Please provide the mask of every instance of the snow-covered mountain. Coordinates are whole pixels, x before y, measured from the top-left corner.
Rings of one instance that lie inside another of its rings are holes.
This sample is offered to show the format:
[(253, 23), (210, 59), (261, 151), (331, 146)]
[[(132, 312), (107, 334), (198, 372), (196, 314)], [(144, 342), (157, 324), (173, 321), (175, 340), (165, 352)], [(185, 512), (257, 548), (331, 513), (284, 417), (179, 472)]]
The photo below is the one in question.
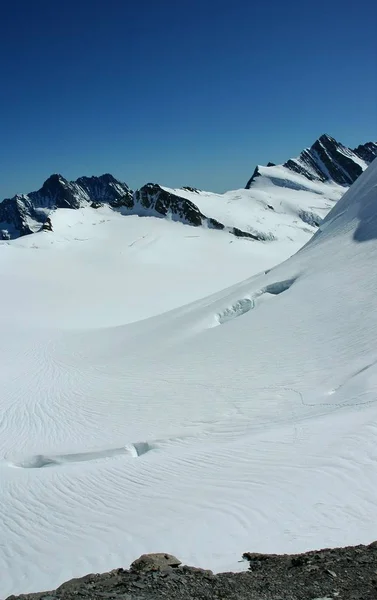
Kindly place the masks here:
[(89, 205), (95, 205), (104, 202), (115, 208), (129, 205), (132, 199), (132, 192), (126, 184), (118, 181), (110, 174), (105, 174), (99, 177), (82, 177), (73, 182), (69, 182), (59, 174), (55, 174), (47, 179), (40, 190), (24, 195), (17, 195), (13, 198), (4, 200), (0, 205), (0, 239), (10, 239), (40, 231), (43, 224), (52, 211), (60, 208), (76, 209)]
[(291, 159), (279, 167), (280, 176), (276, 174), (276, 165), (269, 163), (267, 167), (257, 166), (245, 188), (250, 189), (258, 176), (267, 177), (278, 185), (288, 186), (292, 172), (301, 176), (310, 181), (327, 182), (332, 182), (348, 188), (377, 156), (377, 142), (369, 142), (354, 149), (346, 147), (327, 134), (323, 134), (310, 148), (304, 150), (299, 157)]
[(196, 227), (202, 226), (219, 230), (255, 241), (270, 241), (287, 237), (287, 227), (304, 243), (303, 237), (312, 235), (322, 219), (347, 188), (360, 174), (377, 154), (377, 143), (370, 142), (352, 151), (325, 134), (311, 148), (304, 151), (299, 157), (279, 166), (257, 167), (245, 190), (238, 190), (220, 194), (205, 192), (192, 188), (172, 189), (151, 183), (134, 192), (124, 183), (107, 174), (97, 177), (82, 177), (70, 183), (60, 175), (52, 175), (38, 191), (4, 200), (0, 205), (0, 239), (11, 239), (39, 231), (48, 218), (55, 221), (51, 213), (59, 209), (97, 208), (105, 204), (125, 215), (163, 217)]
[[(186, 563), (219, 570), (243, 568), (238, 562), (244, 551), (289, 552), (321, 547), (371, 542), (377, 538), (375, 492), (377, 485), (377, 369), (375, 300), (377, 292), (377, 160), (355, 182), (322, 222), (299, 239), (298, 210), (326, 202), (319, 189), (345, 190), (336, 183), (313, 181), (292, 172), (289, 182), (307, 182), (305, 190), (279, 187), (261, 175), (238, 199), (228, 195), (217, 207), (215, 197), (185, 189), (178, 193), (195, 195), (198, 209), (230, 227), (246, 215), (247, 197), (257, 206), (260, 230), (273, 230), (277, 242), (252, 241), (206, 227), (189, 227), (165, 218), (123, 216), (124, 206), (117, 210), (106, 204), (95, 209), (86, 204), (74, 210), (56, 209), (52, 215), (53, 230), (0, 242), (0, 281), (2, 288), (0, 371), (0, 596), (52, 588), (73, 577), (127, 565), (144, 552), (169, 551)], [(294, 256), (274, 267), (300, 245), (305, 244)], [(273, 208), (264, 208), (269, 195)], [(293, 234), (294, 242), (282, 242)]]

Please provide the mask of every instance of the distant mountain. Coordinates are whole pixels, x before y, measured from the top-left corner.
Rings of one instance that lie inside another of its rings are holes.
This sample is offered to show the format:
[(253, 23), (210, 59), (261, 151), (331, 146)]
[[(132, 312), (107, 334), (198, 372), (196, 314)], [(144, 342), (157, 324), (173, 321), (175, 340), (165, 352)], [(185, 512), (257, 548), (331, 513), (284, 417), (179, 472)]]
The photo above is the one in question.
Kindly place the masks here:
[[(286, 170), (302, 176), (310, 181), (327, 182), (333, 182), (339, 185), (349, 187), (367, 167), (377, 155), (377, 142), (370, 142), (359, 146), (353, 150), (343, 145), (327, 134), (323, 134), (310, 148), (305, 149), (297, 158), (290, 159), (282, 165)], [(249, 190), (256, 178), (264, 175), (268, 175), (268, 169), (275, 167), (276, 165), (272, 163), (268, 163), (267, 167), (263, 167), (257, 166), (252, 176), (246, 186)]]
[(9, 239), (33, 233), (39, 231), (52, 211), (59, 208), (77, 209), (90, 204), (95, 206), (100, 203), (105, 202), (114, 208), (131, 205), (133, 194), (126, 184), (118, 181), (110, 174), (106, 174), (99, 177), (82, 177), (73, 182), (69, 182), (59, 174), (54, 174), (47, 179), (40, 190), (24, 195), (17, 195), (13, 198), (4, 200), (0, 205), (0, 238)]
[(133, 193), (127, 184), (119, 181), (109, 174), (96, 177), (82, 177), (72, 182), (55, 173), (47, 179), (40, 190), (24, 195), (18, 195), (13, 198), (4, 200), (0, 205), (0, 240), (12, 239), (43, 230), (52, 232), (53, 226), (51, 215), (55, 209), (77, 209), (87, 207), (97, 209), (106, 204), (123, 214), (166, 218), (196, 227), (201, 225), (214, 229), (223, 229), (239, 237), (254, 239), (264, 239), (263, 234), (258, 235), (236, 227), (227, 227), (216, 219), (205, 215), (187, 195), (196, 195), (201, 193), (194, 188), (182, 188), (182, 197), (177, 190), (172, 190), (150, 183)]
[[(291, 159), (282, 165), (268, 163), (267, 167), (257, 166), (246, 187), (251, 193), (240, 190), (223, 194), (213, 194), (190, 187), (170, 189), (151, 182), (136, 191), (132, 191), (126, 183), (119, 181), (109, 174), (94, 177), (81, 177), (75, 181), (69, 181), (58, 174), (51, 175), (45, 182), (40, 190), (24, 195), (17, 195), (0, 203), (0, 239), (7, 240), (44, 230), (53, 231), (53, 211), (60, 209), (98, 208), (103, 205), (107, 205), (123, 214), (166, 218), (196, 227), (201, 226), (225, 231), (239, 237), (263, 241), (277, 239), (287, 227), (301, 228), (304, 222), (306, 232), (313, 233), (327, 212), (377, 155), (377, 143), (369, 142), (352, 150), (344, 146), (328, 135), (322, 135), (310, 148), (303, 151), (298, 158)], [(275, 215), (266, 215), (266, 211), (274, 211)], [(299, 197), (290, 191), (300, 192)]]

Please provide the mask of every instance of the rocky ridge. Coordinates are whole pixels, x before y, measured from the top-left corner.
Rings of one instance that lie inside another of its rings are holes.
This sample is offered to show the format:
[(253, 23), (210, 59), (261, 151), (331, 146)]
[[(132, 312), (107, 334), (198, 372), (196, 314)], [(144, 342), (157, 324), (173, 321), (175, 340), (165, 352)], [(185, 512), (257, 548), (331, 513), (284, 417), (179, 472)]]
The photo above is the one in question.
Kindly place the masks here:
[(377, 597), (377, 541), (367, 546), (363, 545), (307, 552), (302, 554), (282, 555), (251, 553), (245, 553), (242, 558), (249, 562), (249, 570), (244, 572), (214, 574), (208, 570), (185, 566), (174, 556), (162, 553), (140, 556), (128, 570), (120, 568), (104, 574), (91, 574), (66, 582), (54, 591), (16, 596), (11, 596), (6, 600), (74, 600), (78, 598), (116, 600), (155, 600), (165, 598), (169, 600), (349, 600), (371, 600)]
[[(339, 185), (349, 187), (377, 156), (377, 142), (369, 142), (354, 149), (350, 149), (337, 141), (331, 136), (324, 134), (309, 148), (307, 148), (296, 158), (290, 159), (282, 165), (288, 171), (303, 176), (309, 181), (328, 182), (333, 182)], [(252, 176), (246, 185), (246, 189), (250, 188), (257, 177), (263, 176), (268, 176), (268, 168), (277, 166), (273, 163), (268, 163), (267, 167), (256, 167)]]
[(214, 229), (225, 230), (236, 236), (255, 240), (264, 238), (263, 234), (258, 235), (235, 227), (227, 227), (215, 219), (204, 215), (195, 204), (187, 198), (171, 193), (157, 184), (149, 183), (134, 192), (126, 184), (115, 179), (112, 175), (108, 174), (97, 177), (81, 177), (75, 181), (69, 181), (57, 173), (47, 179), (40, 190), (24, 195), (18, 195), (13, 198), (4, 200), (0, 205), (0, 240), (8, 240), (42, 231), (53, 231), (53, 225), (51, 215), (55, 209), (63, 208), (75, 210), (89, 206), (95, 209), (107, 205), (125, 215), (134, 215), (156, 217), (161, 218), (165, 217), (194, 227), (203, 226)]
[[(205, 226), (213, 229), (224, 230), (236, 236), (256, 240), (272, 240), (271, 236), (267, 236), (259, 230), (253, 230), (253, 223), (243, 224), (242, 228), (231, 226), (202, 212), (197, 206), (195, 198), (201, 191), (192, 187), (183, 187), (181, 196), (178, 189), (170, 191), (155, 183), (149, 183), (136, 191), (131, 190), (127, 184), (116, 179), (110, 173), (95, 177), (81, 177), (74, 181), (69, 181), (59, 174), (54, 174), (49, 177), (38, 191), (17, 195), (0, 203), (0, 240), (12, 239), (41, 231), (51, 231), (53, 227), (52, 212), (59, 208), (78, 209), (88, 206), (95, 208), (107, 205), (125, 215), (148, 216), (171, 219), (194, 227)], [(250, 189), (258, 178), (266, 177), (275, 185), (293, 189), (305, 189), (305, 182), (334, 183), (347, 189), (377, 155), (377, 143), (369, 142), (352, 150), (344, 146), (328, 135), (323, 135), (310, 148), (303, 151), (298, 158), (288, 160), (283, 166), (269, 163), (267, 167), (257, 166), (246, 187)], [(300, 219), (313, 226), (318, 226), (318, 220), (304, 214)], [(292, 179), (292, 175), (300, 177), (300, 183)], [(190, 198), (183, 192), (192, 192)]]

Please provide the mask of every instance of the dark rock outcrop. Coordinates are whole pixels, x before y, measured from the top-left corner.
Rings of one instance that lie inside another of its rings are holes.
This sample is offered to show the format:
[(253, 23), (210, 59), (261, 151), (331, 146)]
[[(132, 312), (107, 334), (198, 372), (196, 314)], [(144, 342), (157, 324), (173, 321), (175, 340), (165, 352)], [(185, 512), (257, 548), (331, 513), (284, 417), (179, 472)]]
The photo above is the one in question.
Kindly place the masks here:
[(60, 175), (58, 174), (53, 174), (45, 181), (41, 189), (35, 192), (31, 192), (28, 196), (34, 207), (47, 209), (64, 208), (68, 208), (75, 209), (80, 208), (81, 194), (76, 183), (74, 182), (69, 182)]
[(236, 227), (233, 227), (231, 231), (236, 237), (242, 237), (251, 239), (256, 240), (260, 240), (265, 239), (259, 235), (248, 232), (243, 231)]
[(123, 207), (132, 208), (133, 204), (133, 193), (127, 185), (119, 181), (110, 174), (105, 174), (99, 177), (81, 177), (75, 181), (86, 193), (92, 202), (99, 204), (108, 204), (114, 208), (118, 208)]
[[(327, 134), (323, 134), (310, 148), (305, 149), (298, 158), (290, 159), (282, 165), (287, 169), (302, 176), (311, 181), (317, 181), (324, 182), (331, 181), (346, 187), (350, 186), (377, 155), (377, 142), (370, 142), (359, 146), (353, 150), (343, 145)], [(261, 175), (258, 165), (246, 186), (248, 190), (257, 177)], [(267, 168), (275, 166), (273, 163), (268, 163)]]
[(180, 189), (188, 191), (195, 193), (199, 193), (200, 190), (196, 188), (189, 186), (184, 186)]
[[(259, 171), (259, 166), (256, 166), (254, 170), (253, 174), (247, 183), (245, 187), (245, 189), (250, 189), (250, 188), (252, 184), (255, 180), (256, 178), (261, 176), (260, 169)], [(269, 166), (275, 166), (270, 163), (269, 162)]]
[(139, 190), (135, 192), (134, 198), (136, 203), (140, 204), (152, 216), (168, 216), (173, 220), (195, 226), (201, 226), (207, 218), (198, 208), (194, 203), (189, 200), (164, 190), (160, 185), (156, 184), (148, 183)]
[(359, 146), (353, 150), (354, 153), (367, 163), (370, 164), (377, 156), (377, 143), (372, 142), (368, 142), (368, 143)]
[(43, 225), (42, 226), (42, 230), (44, 231), (48, 231), (52, 232), (53, 230), (52, 222), (50, 217), (47, 217), (47, 218)]
[(298, 159), (290, 159), (284, 166), (304, 176), (308, 179), (323, 181), (333, 181), (341, 185), (350, 186), (359, 176), (363, 170), (358, 161), (355, 161), (355, 153), (338, 142), (333, 138), (325, 134), (320, 137), (310, 148), (303, 151)]
[(28, 196), (22, 195), (18, 195), (11, 199), (5, 199), (0, 205), (0, 239), (10, 239), (16, 237), (30, 234), (38, 229), (32, 227), (32, 223), (38, 222), (40, 224), (44, 222), (44, 218), (40, 218), (36, 210)]
[(366, 546), (362, 545), (351, 547), (330, 549), (290, 555), (270, 555), (255, 553), (244, 553), (243, 558), (249, 562), (249, 570), (245, 572), (214, 574), (210, 571), (181, 565), (179, 560), (167, 554), (144, 555), (132, 564), (130, 571), (120, 568), (104, 574), (92, 574), (64, 583), (56, 591), (10, 597), (6, 600), (75, 600), (79, 598), (86, 600), (104, 599), (111, 600), (155, 600), (159, 599), (174, 600), (296, 600), (370, 600), (377, 597), (377, 542)]

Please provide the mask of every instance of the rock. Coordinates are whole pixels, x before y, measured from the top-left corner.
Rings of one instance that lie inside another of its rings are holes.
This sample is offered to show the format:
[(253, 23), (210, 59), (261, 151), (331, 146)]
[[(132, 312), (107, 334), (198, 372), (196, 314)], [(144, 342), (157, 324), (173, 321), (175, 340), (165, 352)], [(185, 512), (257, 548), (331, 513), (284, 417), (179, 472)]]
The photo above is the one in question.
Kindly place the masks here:
[(377, 157), (377, 144), (373, 142), (369, 142), (367, 143), (359, 146), (353, 150), (353, 152), (369, 164), (370, 163)]
[(262, 240), (265, 238), (262, 236), (258, 236), (258, 235), (243, 231), (236, 227), (232, 227), (231, 233), (237, 237), (243, 237), (255, 240)]
[(202, 225), (206, 218), (195, 204), (189, 200), (178, 195), (167, 191), (157, 184), (148, 183), (139, 190), (135, 192), (135, 201), (141, 205), (147, 211), (146, 214), (150, 216), (168, 216), (173, 220), (182, 222), (196, 227)]
[[(161, 553), (143, 555), (132, 564), (130, 570), (116, 569), (108, 573), (87, 575), (64, 584), (55, 591), (19, 596), (17, 600), (117, 600), (194, 600), (368, 600), (377, 597), (376, 576), (377, 544), (340, 548), (330, 548), (292, 555), (245, 553), (244, 558), (250, 561), (250, 570), (236, 573), (218, 573), (214, 575), (202, 569), (180, 565), (180, 561), (172, 555)], [(12, 596), (7, 600), (16, 600), (16, 596)]]
[(43, 224), (41, 230), (44, 231), (48, 231), (52, 232), (53, 230), (51, 219), (50, 217), (47, 217), (46, 221)]
[(200, 193), (198, 192), (201, 191), (196, 188), (189, 186), (184, 186), (180, 189), (188, 191), (195, 193)]
[(177, 568), (182, 563), (174, 556), (169, 554), (163, 553), (154, 553), (150, 554), (145, 554), (140, 557), (133, 562), (130, 567), (130, 570), (134, 572), (161, 571), (173, 568)]
[(284, 166), (295, 172), (304, 176), (310, 180), (328, 181), (331, 180), (341, 185), (349, 186), (356, 180), (363, 170), (359, 163), (355, 154), (351, 149), (347, 148), (325, 133), (313, 144), (311, 148), (303, 151), (298, 159), (290, 159)]
[(214, 575), (213, 571), (208, 569), (204, 569), (199, 567), (183, 566), (182, 569), (185, 572), (189, 572), (194, 575), (199, 573), (206, 576), (207, 577), (213, 577)]
[(250, 189), (250, 188), (252, 184), (256, 179), (256, 178), (261, 176), (261, 174), (259, 170), (259, 166), (256, 166), (254, 170), (253, 174), (249, 180), (246, 185), (246, 189)]
[(307, 565), (309, 561), (309, 559), (307, 556), (299, 555), (300, 556), (293, 557), (291, 560), (291, 567), (295, 568), (296, 567), (302, 567)]

